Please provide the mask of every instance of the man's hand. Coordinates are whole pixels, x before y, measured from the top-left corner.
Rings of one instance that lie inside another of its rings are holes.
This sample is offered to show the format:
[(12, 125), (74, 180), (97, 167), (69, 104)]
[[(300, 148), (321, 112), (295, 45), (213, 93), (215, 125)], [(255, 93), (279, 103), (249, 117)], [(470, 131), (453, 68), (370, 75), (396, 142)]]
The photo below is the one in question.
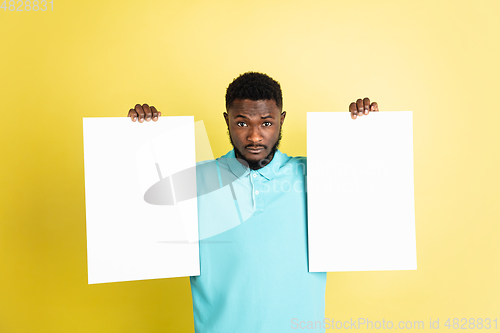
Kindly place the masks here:
[(370, 99), (367, 97), (363, 98), (365, 99), (359, 99), (355, 102), (352, 102), (349, 107), (349, 111), (351, 114), (351, 118), (354, 119), (363, 115), (368, 115), (370, 111), (371, 112), (377, 112), (379, 111), (377, 102), (370, 103)]
[(141, 106), (140, 104), (136, 104), (135, 109), (130, 109), (128, 113), (128, 117), (132, 117), (131, 118), (134, 123), (137, 119), (140, 123), (144, 122), (144, 120), (149, 122), (151, 119), (156, 122), (161, 115), (161, 112), (157, 111), (155, 107), (153, 106), (150, 107), (148, 104), (144, 104)]

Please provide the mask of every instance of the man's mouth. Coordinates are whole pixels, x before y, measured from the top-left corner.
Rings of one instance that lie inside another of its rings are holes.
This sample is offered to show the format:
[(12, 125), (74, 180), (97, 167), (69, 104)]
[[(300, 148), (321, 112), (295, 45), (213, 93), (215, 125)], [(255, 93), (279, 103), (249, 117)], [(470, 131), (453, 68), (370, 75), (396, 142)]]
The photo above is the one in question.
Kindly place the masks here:
[(246, 147), (246, 150), (250, 152), (251, 153), (258, 153), (262, 152), (265, 148), (261, 146), (255, 147), (249, 146), (251, 147)]

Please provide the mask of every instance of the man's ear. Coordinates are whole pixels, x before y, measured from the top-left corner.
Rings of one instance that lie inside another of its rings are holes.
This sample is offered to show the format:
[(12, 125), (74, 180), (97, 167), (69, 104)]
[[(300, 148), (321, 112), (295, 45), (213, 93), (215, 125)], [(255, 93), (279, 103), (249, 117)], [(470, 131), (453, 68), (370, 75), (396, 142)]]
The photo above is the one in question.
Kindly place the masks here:
[(286, 111), (284, 111), (281, 113), (280, 120), (280, 125), (282, 126), (285, 119), (286, 113)]
[(224, 112), (223, 115), (224, 116), (227, 127), (229, 128), (229, 117), (227, 112)]

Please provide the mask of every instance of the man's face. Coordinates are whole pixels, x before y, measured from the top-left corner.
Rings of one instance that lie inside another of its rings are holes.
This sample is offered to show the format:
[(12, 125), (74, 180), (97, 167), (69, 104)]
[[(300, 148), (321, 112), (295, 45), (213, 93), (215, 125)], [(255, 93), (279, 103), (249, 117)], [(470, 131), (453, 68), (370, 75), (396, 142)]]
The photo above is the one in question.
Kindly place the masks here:
[(254, 101), (246, 99), (236, 99), (232, 104), (227, 113), (224, 113), (225, 120), (228, 127), (231, 142), (235, 150), (236, 156), (246, 161), (252, 169), (258, 169), (269, 163), (273, 156), (279, 142), (281, 131), (281, 127), (285, 118), (286, 112), (282, 112), (274, 100), (262, 100)]

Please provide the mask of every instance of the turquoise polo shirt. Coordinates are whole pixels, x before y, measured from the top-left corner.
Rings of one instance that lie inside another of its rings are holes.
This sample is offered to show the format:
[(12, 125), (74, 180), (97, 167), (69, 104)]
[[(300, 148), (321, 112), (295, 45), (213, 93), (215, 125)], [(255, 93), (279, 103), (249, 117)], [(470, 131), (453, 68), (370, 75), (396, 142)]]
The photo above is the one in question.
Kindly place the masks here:
[[(200, 242), (200, 275), (190, 277), (195, 329), (197, 333), (222, 333), (297, 332), (297, 321), (320, 321), (324, 319), (325, 301), (326, 273), (308, 273), (306, 177), (306, 157), (290, 157), (277, 150), (271, 162), (259, 170), (252, 170), (239, 163), (233, 150), (214, 161), (197, 164), (198, 211)], [(320, 329), (314, 332), (325, 331)]]

